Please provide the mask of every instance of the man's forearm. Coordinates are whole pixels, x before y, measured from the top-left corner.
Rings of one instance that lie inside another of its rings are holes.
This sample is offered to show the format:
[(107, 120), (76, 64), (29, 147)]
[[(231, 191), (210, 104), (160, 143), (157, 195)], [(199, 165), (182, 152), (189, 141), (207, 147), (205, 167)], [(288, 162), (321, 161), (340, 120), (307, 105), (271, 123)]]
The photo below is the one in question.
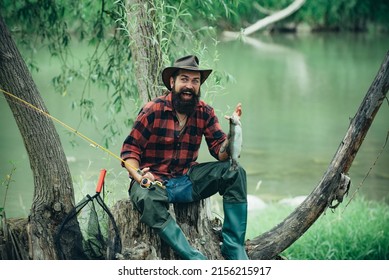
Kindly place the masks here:
[(125, 160), (125, 167), (128, 171), (131, 177), (138, 182), (140, 182), (142, 178), (141, 174), (137, 173), (139, 172), (139, 163), (136, 159), (130, 158)]
[(227, 138), (222, 144), (218, 154), (218, 157), (220, 161), (224, 161), (228, 159), (229, 159), (229, 141)]

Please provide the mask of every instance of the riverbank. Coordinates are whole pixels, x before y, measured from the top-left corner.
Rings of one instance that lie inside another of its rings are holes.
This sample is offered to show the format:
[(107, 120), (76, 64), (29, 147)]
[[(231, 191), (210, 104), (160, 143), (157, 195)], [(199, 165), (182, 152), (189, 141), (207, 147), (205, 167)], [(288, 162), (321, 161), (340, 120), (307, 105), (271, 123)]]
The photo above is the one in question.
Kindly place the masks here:
[[(361, 196), (357, 196), (349, 202), (350, 196), (333, 211), (329, 209), (308, 229), (306, 233), (281, 254), (284, 258), (292, 260), (389, 260), (389, 205), (383, 202), (375, 201), (369, 201)], [(267, 231), (283, 220), (294, 210), (294, 206), (278, 203), (274, 203), (259, 211), (251, 212), (249, 218), (247, 237), (249, 239)]]

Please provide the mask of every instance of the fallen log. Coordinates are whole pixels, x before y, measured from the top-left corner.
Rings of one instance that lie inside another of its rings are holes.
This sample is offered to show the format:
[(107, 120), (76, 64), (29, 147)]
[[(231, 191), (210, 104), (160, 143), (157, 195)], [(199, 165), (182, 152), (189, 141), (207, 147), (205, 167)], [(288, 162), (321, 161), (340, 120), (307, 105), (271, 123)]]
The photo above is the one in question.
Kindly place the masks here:
[(291, 15), (301, 8), (305, 2), (305, 0), (296, 0), (284, 9), (276, 12), (264, 18), (259, 20), (255, 23), (242, 30), (242, 32), (238, 32), (226, 31), (223, 32), (223, 35), (228, 38), (238, 39), (241, 35), (246, 36), (248, 36), (255, 32), (264, 28)]

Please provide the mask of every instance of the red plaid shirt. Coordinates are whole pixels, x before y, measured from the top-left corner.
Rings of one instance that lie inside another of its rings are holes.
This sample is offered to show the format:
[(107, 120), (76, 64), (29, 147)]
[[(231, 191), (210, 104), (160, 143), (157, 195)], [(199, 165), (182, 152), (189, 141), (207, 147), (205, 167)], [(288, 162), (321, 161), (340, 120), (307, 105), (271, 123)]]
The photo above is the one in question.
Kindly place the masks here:
[(136, 159), (140, 164), (140, 169), (149, 167), (152, 174), (159, 180), (164, 180), (176, 176), (185, 174), (191, 166), (195, 166), (203, 134), (207, 143), (211, 155), (217, 159), (221, 145), (228, 136), (222, 130), (213, 108), (202, 101), (200, 101), (193, 115), (189, 116), (187, 122), (181, 134), (178, 128), (178, 120), (172, 106), (172, 94), (170, 93), (147, 103), (140, 112), (129, 135), (124, 142), (121, 151), (121, 158), (124, 160), (131, 158)]

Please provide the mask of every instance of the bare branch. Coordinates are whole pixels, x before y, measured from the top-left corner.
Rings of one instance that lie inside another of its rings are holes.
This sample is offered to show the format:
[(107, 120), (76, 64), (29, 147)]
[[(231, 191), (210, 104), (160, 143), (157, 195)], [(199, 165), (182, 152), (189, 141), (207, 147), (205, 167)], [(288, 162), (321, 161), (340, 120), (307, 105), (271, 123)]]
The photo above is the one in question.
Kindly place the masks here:
[(255, 32), (268, 26), (269, 25), (281, 20), (287, 17), (295, 12), (302, 7), (302, 6), (305, 2), (305, 0), (296, 0), (286, 8), (258, 21), (252, 25), (239, 32), (223, 31), (223, 35), (227, 37), (231, 37), (237, 39), (240, 35), (246, 36), (250, 35)]

